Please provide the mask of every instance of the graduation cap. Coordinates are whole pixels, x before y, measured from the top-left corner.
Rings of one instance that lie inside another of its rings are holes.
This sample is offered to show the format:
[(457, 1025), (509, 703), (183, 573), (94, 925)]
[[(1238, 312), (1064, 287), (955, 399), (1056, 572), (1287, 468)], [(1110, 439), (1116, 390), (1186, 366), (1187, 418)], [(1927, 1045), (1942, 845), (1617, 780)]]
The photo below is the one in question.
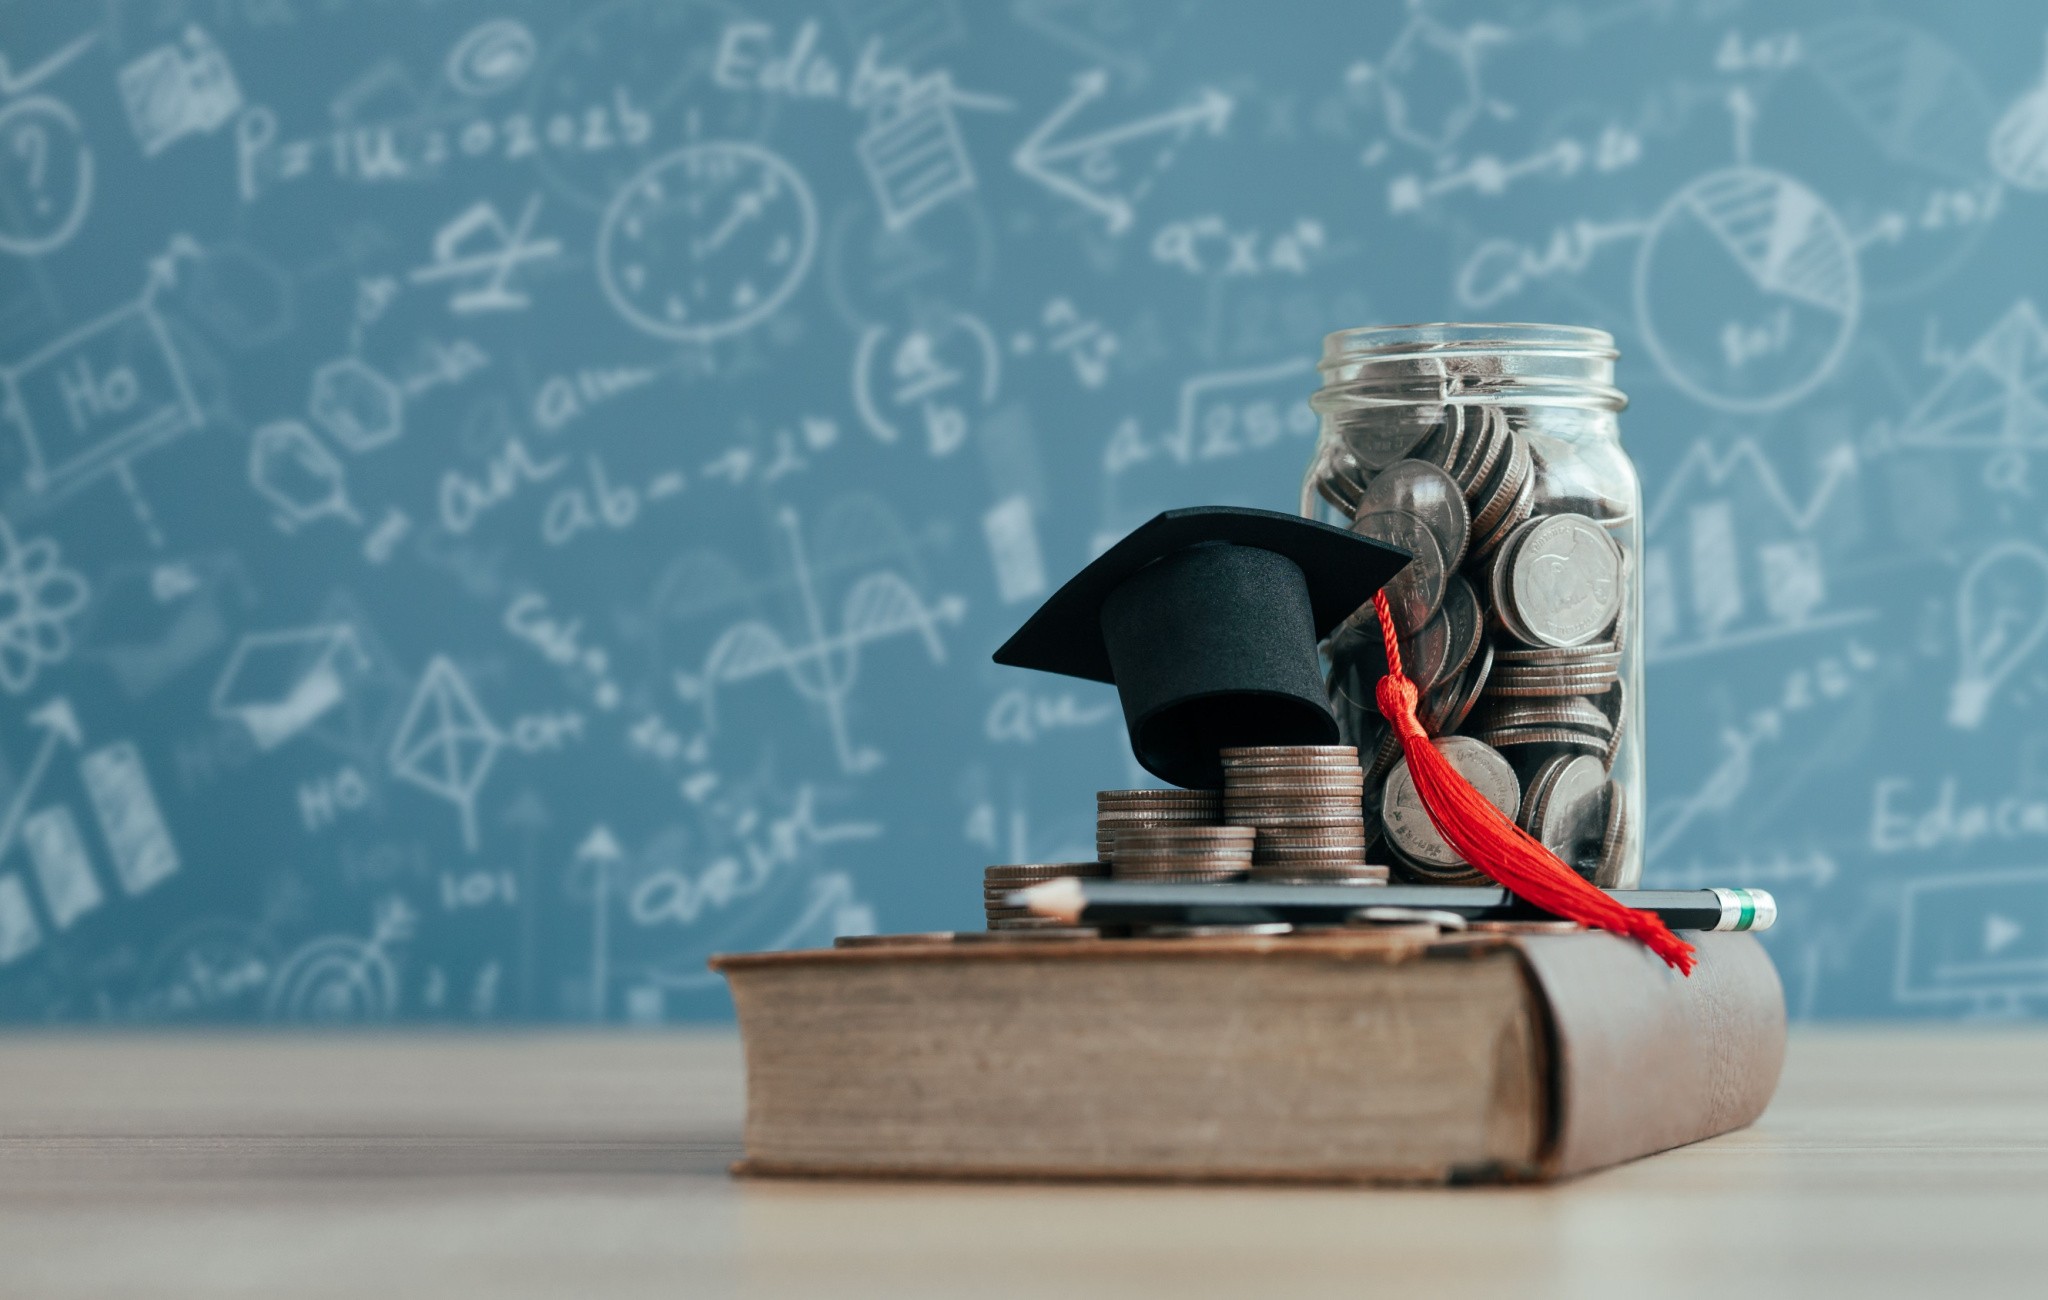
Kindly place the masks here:
[(1119, 689), (1134, 753), (1146, 770), (1176, 785), (1215, 788), (1223, 784), (1219, 750), (1231, 746), (1329, 744), (1339, 740), (1317, 653), (1317, 641), (1367, 602), (1410, 558), (1406, 552), (1334, 526), (1272, 511), (1216, 506), (1165, 511), (1121, 540), (1060, 588), (994, 655), (995, 663), (1114, 683)]

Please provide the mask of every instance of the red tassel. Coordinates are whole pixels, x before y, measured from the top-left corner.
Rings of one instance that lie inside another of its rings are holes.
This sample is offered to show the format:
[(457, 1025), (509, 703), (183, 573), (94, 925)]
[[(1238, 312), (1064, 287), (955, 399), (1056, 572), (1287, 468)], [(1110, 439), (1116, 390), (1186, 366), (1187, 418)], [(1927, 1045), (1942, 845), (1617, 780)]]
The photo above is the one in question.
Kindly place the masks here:
[(1388, 601), (1383, 591), (1374, 597), (1390, 669), (1376, 688), (1378, 708), (1399, 734), (1411, 776), (1432, 824), (1460, 856), (1519, 898), (1553, 915), (1635, 938), (1683, 974), (1690, 974), (1695, 963), (1694, 948), (1676, 936), (1655, 914), (1626, 907), (1584, 879), (1486, 799), (1439, 752), (1417, 719), (1418, 688), (1404, 673)]

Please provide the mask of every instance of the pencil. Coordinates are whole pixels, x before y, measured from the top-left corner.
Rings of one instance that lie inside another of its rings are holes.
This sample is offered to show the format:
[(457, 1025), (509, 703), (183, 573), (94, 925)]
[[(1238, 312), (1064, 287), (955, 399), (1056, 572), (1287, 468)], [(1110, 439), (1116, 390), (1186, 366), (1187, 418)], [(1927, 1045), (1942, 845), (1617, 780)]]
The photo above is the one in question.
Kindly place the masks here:
[[(1362, 908), (1394, 908), (1452, 912), (1468, 920), (1543, 920), (1551, 916), (1500, 888), (1443, 886), (1215, 884), (1158, 884), (1062, 878), (1012, 893), (1007, 902), (1072, 925), (1170, 924), (1174, 925), (1341, 924)], [(1711, 888), (1694, 890), (1608, 890), (1608, 895), (1630, 907), (1653, 912), (1673, 929), (1696, 930), (1758, 931), (1770, 928), (1776, 919), (1776, 901), (1761, 889)]]

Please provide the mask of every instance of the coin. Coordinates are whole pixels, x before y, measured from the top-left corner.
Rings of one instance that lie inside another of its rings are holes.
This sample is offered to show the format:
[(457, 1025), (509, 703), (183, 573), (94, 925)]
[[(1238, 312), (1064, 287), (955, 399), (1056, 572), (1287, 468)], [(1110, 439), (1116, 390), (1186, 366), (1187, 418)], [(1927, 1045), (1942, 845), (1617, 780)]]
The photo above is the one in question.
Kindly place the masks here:
[(1065, 925), (1056, 918), (1035, 918), (1031, 920), (997, 922), (987, 932), (964, 932), (955, 935), (955, 942), (997, 942), (1095, 939), (1100, 937), (1100, 929), (1093, 927), (1078, 927)]
[[(1448, 675), (1447, 663), (1451, 650), (1453, 628), (1445, 610), (1439, 608), (1419, 630), (1406, 627), (1403, 615), (1396, 613), (1394, 622), (1404, 672), (1420, 689), (1427, 689)], [(1339, 626), (1326, 643), (1326, 649), (1333, 657), (1349, 659), (1365, 679), (1374, 685), (1389, 672), (1384, 639), (1374, 606), (1368, 604)], [(1446, 594), (1450, 591), (1450, 583), (1463, 581), (1454, 575), (1446, 575)], [(1476, 621), (1476, 603), (1471, 612)]]
[(1484, 614), (1472, 585), (1462, 576), (1453, 573), (1447, 577), (1444, 600), (1436, 619), (1444, 621), (1447, 628), (1447, 647), (1443, 667), (1431, 686), (1456, 677), (1468, 667), (1476, 656), (1484, 636)]
[(1595, 703), (1611, 721), (1612, 725), (1603, 759), (1605, 767), (1611, 772), (1615, 763), (1625, 733), (1626, 711), (1626, 695), (1624, 683), (1618, 678), (1609, 691)]
[(1504, 533), (1503, 526), (1515, 505), (1530, 488), (1531, 458), (1527, 442), (1510, 432), (1507, 457), (1486, 489), (1484, 503), (1477, 507), (1471, 520), (1472, 552), (1474, 558), (1481, 558)]
[(1602, 888), (1622, 888), (1629, 847), (1629, 824), (1626, 789), (1618, 782), (1609, 781), (1607, 790), (1606, 813), (1599, 855), (1592, 874), (1592, 883)]
[(1388, 868), (1367, 866), (1353, 871), (1310, 874), (1288, 873), (1262, 873), (1255, 868), (1250, 879), (1256, 883), (1317, 886), (1324, 885), (1384, 885), (1390, 880)]
[(1579, 514), (1548, 515), (1536, 521), (1514, 554), (1507, 592), (1519, 624), (1532, 632), (1530, 640), (1557, 647), (1583, 645), (1614, 625), (1623, 597), (1620, 548), (1598, 523)]
[(1509, 535), (1531, 517), (1533, 511), (1534, 491), (1534, 475), (1525, 473), (1505, 515), (1492, 531), (1475, 541), (1470, 559), (1480, 563)]
[(1576, 728), (1604, 738), (1613, 730), (1613, 724), (1604, 712), (1582, 696), (1567, 696), (1560, 698), (1499, 697), (1492, 700), (1477, 725), (1484, 728), (1524, 726), (1547, 726)]
[(1139, 936), (1147, 938), (1174, 938), (1276, 936), (1292, 933), (1294, 927), (1288, 923), (1256, 923), (1240, 925), (1146, 925), (1139, 927)]
[(1565, 746), (1580, 752), (1598, 756), (1604, 753), (1605, 743), (1603, 739), (1573, 729), (1545, 727), (1510, 727), (1474, 730), (1472, 737), (1496, 749), (1538, 746)]
[(1528, 830), (1563, 862), (1574, 866), (1590, 853), (1603, 831), (1610, 800), (1605, 797), (1609, 783), (1601, 760), (1593, 755), (1581, 754), (1571, 757), (1558, 769)]
[[(1443, 838), (1428, 818), (1404, 757), (1388, 774), (1381, 812), (1390, 843), (1409, 861), (1424, 867), (1454, 868), (1466, 862)], [(1514, 818), (1520, 799), (1520, 786), (1512, 767), (1492, 747), (1470, 736), (1439, 737), (1432, 742), (1453, 768), (1505, 816)]]
[(1595, 641), (1576, 647), (1518, 647), (1502, 650), (1499, 657), (1502, 665), (1558, 665), (1612, 659), (1618, 666), (1620, 653), (1615, 643)]
[(1225, 747), (1219, 750), (1220, 760), (1224, 767), (1276, 764), (1286, 765), (1302, 762), (1357, 763), (1358, 749), (1347, 745), (1297, 745), (1293, 746), (1259, 746)]
[(934, 945), (951, 943), (955, 937), (955, 932), (920, 932), (896, 934), (866, 934), (837, 936), (834, 941), (834, 948), (857, 948)]
[(1510, 599), (1508, 591), (1514, 557), (1535, 521), (1528, 521), (1514, 529), (1497, 546), (1483, 571), (1484, 590), (1488, 598), (1488, 609), (1493, 623), (1518, 642), (1534, 641), (1533, 634), (1519, 622), (1519, 615)]
[(1435, 538), (1445, 571), (1454, 571), (1465, 555), (1473, 520), (1459, 484), (1442, 468), (1424, 459), (1403, 459), (1392, 464), (1373, 479), (1354, 514), (1362, 516), (1388, 511), (1404, 512), (1422, 520)]
[(1391, 408), (1376, 406), (1360, 409), (1326, 388), (1311, 399), (1310, 405), (1321, 414), (1331, 417), (1331, 425), (1356, 464), (1370, 475), (1405, 457), (1436, 431), (1441, 417), (1420, 408)]
[(1442, 715), (1435, 718), (1430, 729), (1435, 735), (1456, 732), (1463, 726), (1488, 684), (1495, 659), (1495, 651), (1490, 643), (1485, 643), (1471, 668), (1467, 670), (1466, 679), (1456, 692), (1445, 697)]
[(1481, 503), (1480, 494), (1505, 455), (1511, 452), (1516, 439), (1496, 408), (1486, 407), (1468, 439), (1468, 452), (1462, 464), (1454, 468), (1453, 472), (1471, 506), (1476, 507)]
[(1347, 765), (1318, 765), (1295, 768), (1270, 767), (1225, 769), (1224, 803), (1226, 807), (1236, 797), (1276, 792), (1310, 794), (1356, 789), (1363, 781), (1363, 771), (1354, 760)]
[(1350, 529), (1356, 534), (1393, 545), (1407, 552), (1412, 558), (1383, 588), (1397, 631), (1423, 628), (1441, 604), (1447, 571), (1440, 548), (1431, 529), (1418, 517), (1406, 512), (1388, 510), (1357, 516)]

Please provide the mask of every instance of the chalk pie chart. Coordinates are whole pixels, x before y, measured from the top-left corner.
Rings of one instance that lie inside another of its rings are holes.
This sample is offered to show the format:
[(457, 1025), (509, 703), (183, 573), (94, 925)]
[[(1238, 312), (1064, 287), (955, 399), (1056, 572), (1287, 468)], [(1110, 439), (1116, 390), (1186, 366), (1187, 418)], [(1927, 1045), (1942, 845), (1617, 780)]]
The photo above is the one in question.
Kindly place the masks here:
[(1787, 175), (1740, 165), (1701, 176), (1680, 190), (1657, 214), (1639, 252), (1635, 280), (1637, 317), (1653, 359), (1671, 382), (1696, 400), (1719, 409), (1749, 413), (1779, 409), (1806, 394), (1832, 374), (1848, 347), (1859, 315), (1861, 291), (1854, 246), (1831, 208), (1807, 187)]

